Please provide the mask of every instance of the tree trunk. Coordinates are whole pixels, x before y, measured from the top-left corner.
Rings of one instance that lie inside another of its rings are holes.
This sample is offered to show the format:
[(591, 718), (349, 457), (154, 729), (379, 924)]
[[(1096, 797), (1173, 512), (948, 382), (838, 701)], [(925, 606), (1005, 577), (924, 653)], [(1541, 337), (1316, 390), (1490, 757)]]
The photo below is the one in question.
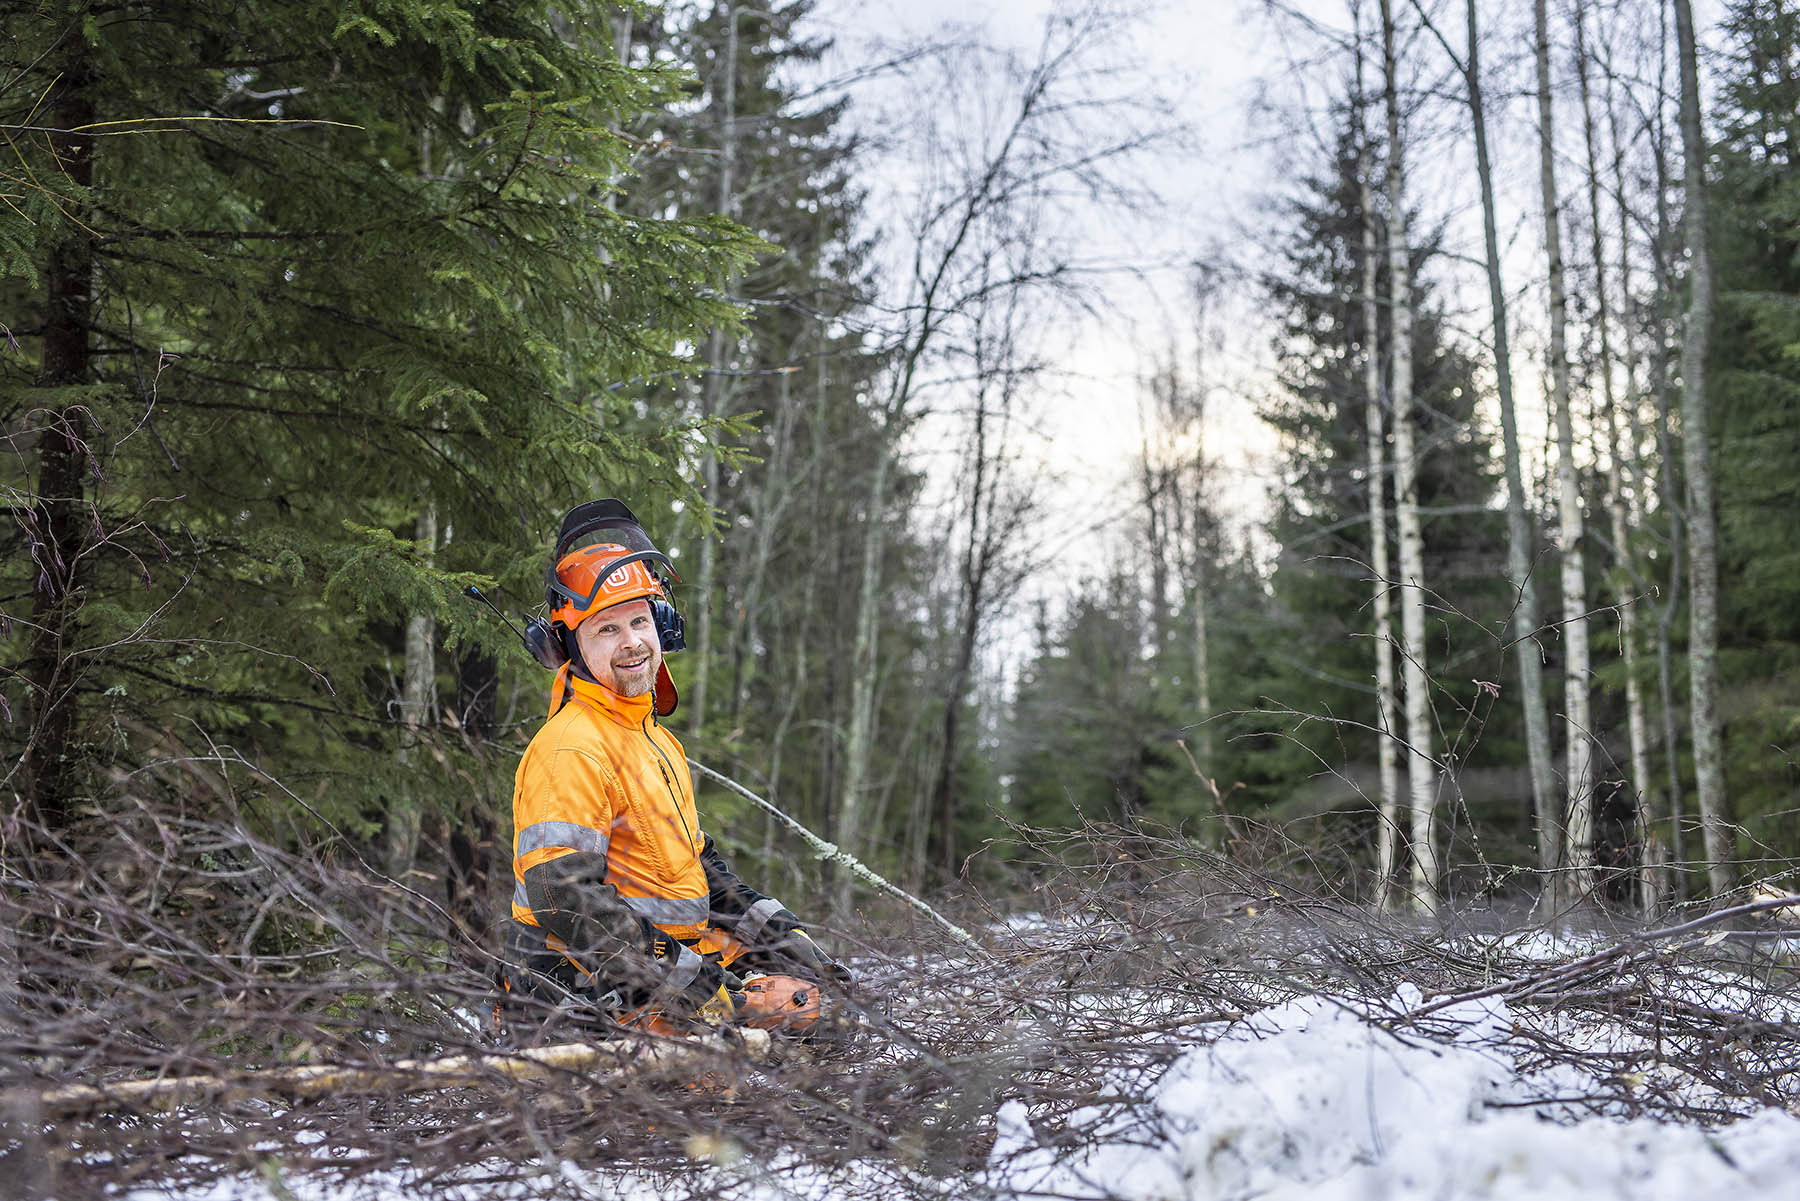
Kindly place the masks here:
[[(1613, 599), (1620, 623), (1619, 636), (1625, 679), (1631, 772), (1625, 786), (1632, 800), (1633, 839), (1639, 854), (1638, 888), (1640, 908), (1648, 912), (1654, 909), (1654, 899), (1649, 895), (1651, 854), (1649, 810), (1648, 731), (1638, 660), (1637, 606), (1632, 584), (1630, 534), (1623, 465), (1624, 448), (1614, 387), (1610, 304), (1606, 277), (1604, 228), (1601, 217), (1599, 165), (1592, 105), (1584, 3), (1575, 6), (1576, 60), (1583, 113), (1591, 251), (1595, 269), (1596, 323), (1607, 447), (1606, 501), (1611, 539), (1619, 562)], [(1625, 270), (1626, 245), (1621, 245), (1621, 271)], [(1628, 386), (1627, 399), (1634, 399)], [(1621, 296), (1629, 295), (1622, 285)]]
[(1593, 755), (1588, 677), (1590, 672), (1584, 561), (1585, 547), (1584, 519), (1574, 456), (1573, 414), (1566, 341), (1566, 300), (1555, 164), (1550, 74), (1547, 0), (1535, 0), (1537, 105), (1539, 121), (1540, 183), (1549, 284), (1549, 360), (1552, 388), (1551, 403), (1557, 431), (1558, 539), (1561, 571), (1566, 777), (1565, 862), (1560, 891), (1570, 903), (1585, 900), (1593, 888)]
[(1689, 645), (1690, 713), (1696, 786), (1711, 892), (1720, 897), (1734, 886), (1736, 855), (1724, 778), (1721, 722), (1718, 711), (1718, 580), (1714, 491), (1710, 463), (1707, 369), (1715, 283), (1709, 245), (1707, 188), (1704, 173), (1706, 149), (1701, 128), (1694, 29), (1690, 0), (1675, 0), (1680, 76), (1680, 121), (1685, 164), (1684, 187), (1686, 245), (1691, 258), (1690, 301), (1682, 338), (1682, 402), (1683, 460), (1686, 473), (1689, 552), (1690, 627)]
[(1207, 335), (1207, 313), (1212, 284), (1202, 275), (1195, 285), (1196, 335), (1194, 390), (1191, 415), (1194, 450), (1192, 463), (1193, 485), (1186, 507), (1190, 521), (1189, 536), (1192, 630), (1192, 666), (1195, 688), (1197, 740), (1202, 762), (1210, 765), (1213, 753), (1213, 739), (1208, 625), (1209, 609), (1209, 551), (1206, 538), (1209, 522), (1206, 494), (1208, 471), (1206, 444), (1206, 404), (1208, 389), (1205, 355)]
[(1555, 796), (1551, 748), (1544, 691), (1542, 655), (1537, 643), (1539, 608), (1533, 571), (1532, 536), (1525, 499), (1510, 359), (1508, 320), (1497, 233), (1497, 219), (1479, 66), (1479, 31), (1474, 0), (1467, 0), (1465, 14), (1467, 37), (1466, 82), (1473, 127), (1483, 219), (1485, 263), (1493, 325), (1493, 339), (1506, 488), (1507, 576), (1515, 598), (1512, 620), (1513, 649), (1518, 668), (1540, 868), (1550, 880), (1561, 859), (1561, 824)]
[[(87, 221), (84, 195), (81, 210), (70, 215), (64, 235), (50, 248), (45, 265), (46, 300), (39, 386), (49, 392), (50, 416), (38, 441), (38, 495), (29, 519), (29, 541), (37, 576), (32, 599), (30, 640), (24, 673), (33, 705), (32, 725), (21, 767), (25, 819), (40, 830), (53, 830), (68, 822), (76, 772), (76, 707), (69, 653), (76, 631), (81, 592), (78, 571), (86, 531), (84, 478), (90, 462), (88, 409), (80, 398), (67, 395), (90, 382), (94, 238)], [(83, 193), (93, 184), (94, 144), (89, 135), (72, 131), (91, 127), (96, 115), (89, 93), (91, 70), (80, 37), (48, 99), (49, 143), (59, 169)]]
[[(1679, 755), (1679, 738), (1672, 663), (1672, 644), (1677, 613), (1685, 588), (1685, 515), (1677, 473), (1678, 460), (1673, 447), (1673, 405), (1669, 381), (1668, 332), (1674, 321), (1673, 223), (1668, 204), (1669, 180), (1663, 107), (1659, 102), (1651, 142), (1655, 167), (1656, 235), (1652, 258), (1655, 267), (1654, 338), (1651, 360), (1652, 387), (1657, 413), (1656, 437), (1660, 501), (1668, 522), (1669, 536), (1663, 603), (1657, 609), (1657, 650), (1662, 739), (1668, 783), (1666, 802), (1674, 900), (1681, 902), (1688, 896), (1684, 790)], [(1667, 95), (1663, 76), (1659, 73), (1657, 96)], [(1659, 51), (1659, 62), (1668, 57)]]
[[(686, 700), (690, 736), (700, 737), (708, 711), (712, 650), (712, 607), (718, 550), (717, 536), (703, 529), (698, 552), (699, 560), (695, 581), (696, 604), (692, 606), (692, 659), (694, 666)], [(734, 174), (736, 143), (735, 97), (738, 50), (738, 11), (735, 0), (726, 0), (724, 6), (726, 33), (720, 90), (719, 172), (715, 211), (729, 218), (735, 214)], [(701, 419), (718, 417), (725, 407), (727, 348), (724, 329), (715, 327), (709, 336), (707, 356), (708, 367), (701, 386)], [(719, 464), (709, 447), (702, 455), (702, 491), (708, 520), (716, 510), (719, 497)]]
[(500, 951), (490, 936), (494, 928), (490, 898), (495, 835), (500, 818), (488, 787), (486, 744), (493, 738), (496, 728), (498, 671), (493, 654), (469, 649), (457, 659), (457, 717), (467, 748), (477, 764), (476, 779), (481, 782), (481, 794), (465, 798), (467, 803), (456, 808), (466, 816), (450, 821), (447, 833), (446, 908), (453, 930), (493, 953)]
[[(1168, 534), (1165, 528), (1164, 507), (1168, 473), (1161, 468), (1159, 456), (1151, 447), (1151, 431), (1148, 424), (1141, 435), (1139, 461), (1147, 547), (1150, 558), (1150, 605), (1153, 643), (1159, 653), (1168, 645)], [(1152, 382), (1153, 392), (1160, 393), (1165, 389), (1172, 393), (1179, 386), (1172, 366), (1166, 374), (1159, 372)], [(1157, 421), (1174, 410), (1173, 398), (1157, 395)]]
[[(405, 652), (399, 714), (401, 724), (399, 756), (402, 779), (402, 800), (391, 806), (387, 816), (386, 865), (388, 874), (398, 879), (408, 873), (416, 860), (423, 804), (423, 790), (418, 785), (416, 748), (430, 726), (435, 705), (435, 619), (429, 611), (420, 611), (410, 615), (405, 632)], [(438, 545), (438, 526), (436, 505), (427, 502), (416, 519), (415, 540), (424, 547), (428, 563)]]
[(1191, 613), (1192, 617), (1192, 667), (1195, 689), (1197, 739), (1202, 762), (1210, 764), (1213, 752), (1213, 744), (1208, 627), (1209, 594), (1207, 549), (1204, 542), (1205, 514), (1199, 482), (1204, 480), (1204, 450), (1196, 449), (1196, 493), (1193, 504)]
[[(857, 610), (849, 667), (851, 695), (850, 720), (845, 739), (843, 782), (837, 798), (837, 819), (834, 840), (848, 853), (856, 855), (872, 744), (877, 678), (881, 563), (885, 548), (886, 484), (893, 452), (894, 430), (884, 427), (878, 434), (877, 460), (871, 476), (864, 520), (864, 533)], [(851, 877), (840, 871), (836, 883), (835, 910), (840, 916), (849, 914)]]
[(1392, 908), (1398, 845), (1400, 792), (1398, 748), (1400, 744), (1392, 631), (1392, 590), (1386, 494), (1391, 479), (1386, 456), (1379, 338), (1378, 253), (1374, 192), (1370, 182), (1373, 155), (1363, 124), (1362, 48), (1360, 33), (1357, 39), (1357, 93), (1354, 103), (1357, 124), (1363, 249), (1361, 307), (1364, 329), (1364, 399), (1367, 448), (1373, 615), (1372, 644), (1376, 660), (1379, 785), (1375, 903), (1383, 911)]
[[(1633, 215), (1627, 205), (1627, 174), (1625, 168), (1625, 142), (1621, 135), (1612, 72), (1608, 69), (1606, 100), (1612, 153), (1620, 252), (1620, 286), (1625, 326), (1625, 394), (1628, 404), (1623, 425), (1626, 437), (1624, 462), (1631, 484), (1627, 512), (1629, 529), (1642, 528), (1648, 507), (1648, 474), (1643, 450), (1637, 321), (1644, 311), (1632, 295)], [(1638, 682), (1639, 705), (1627, 717), (1642, 734), (1634, 733), (1634, 749), (1632, 774), (1639, 790), (1635, 835), (1644, 853), (1639, 889), (1640, 910), (1648, 917), (1662, 911), (1668, 891), (1667, 844), (1658, 834), (1658, 794), (1653, 782), (1648, 700), (1641, 677)], [(1640, 606), (1653, 592), (1638, 566), (1638, 556), (1626, 555), (1634, 587), (1638, 589)], [(1640, 677), (1643, 671), (1641, 624), (1637, 658)]]
[(1413, 421), (1412, 306), (1394, 24), (1389, 0), (1381, 0), (1388, 151), (1389, 254), (1392, 343), (1391, 384), (1395, 467), (1396, 523), (1399, 543), (1400, 595), (1412, 858), (1411, 889), (1415, 905), (1426, 913), (1435, 911), (1439, 901), (1435, 819), (1436, 767), (1432, 754), (1433, 743), (1425, 639), (1425, 583)]

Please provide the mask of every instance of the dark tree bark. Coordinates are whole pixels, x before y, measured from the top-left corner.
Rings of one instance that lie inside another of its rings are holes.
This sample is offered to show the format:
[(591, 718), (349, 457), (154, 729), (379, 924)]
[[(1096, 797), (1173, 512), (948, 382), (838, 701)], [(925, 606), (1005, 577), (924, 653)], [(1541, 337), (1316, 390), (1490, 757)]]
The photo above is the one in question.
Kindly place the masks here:
[[(484, 934), (492, 925), (492, 908), (489, 902), (498, 820), (492, 798), (485, 794), (469, 799), (468, 818), (450, 828), (446, 842), (448, 857), (445, 880), (447, 910), (455, 927), (450, 934), (461, 933), (486, 945)], [(465, 738), (478, 763), (485, 769), (485, 746), (496, 730), (498, 668), (493, 655), (474, 650), (460, 655), (457, 662), (458, 687), (457, 714)], [(482, 769), (477, 776), (485, 782), (486, 774)]]
[[(67, 822), (75, 774), (76, 708), (68, 655), (80, 602), (78, 567), (86, 536), (84, 476), (90, 468), (89, 412), (80, 401), (54, 401), (39, 443), (36, 503), (27, 520), (36, 576), (31, 614), (32, 630), (25, 674), (33, 704), (33, 725), (21, 772), (26, 818), (45, 829)], [(90, 382), (94, 238), (83, 211), (76, 212), (61, 240), (50, 249), (45, 268), (46, 296), (40, 388), (72, 390)], [(68, 182), (84, 192), (93, 182), (93, 140), (79, 130), (91, 126), (95, 115), (89, 92), (92, 70), (76, 39), (76, 48), (48, 98), (51, 151)]]

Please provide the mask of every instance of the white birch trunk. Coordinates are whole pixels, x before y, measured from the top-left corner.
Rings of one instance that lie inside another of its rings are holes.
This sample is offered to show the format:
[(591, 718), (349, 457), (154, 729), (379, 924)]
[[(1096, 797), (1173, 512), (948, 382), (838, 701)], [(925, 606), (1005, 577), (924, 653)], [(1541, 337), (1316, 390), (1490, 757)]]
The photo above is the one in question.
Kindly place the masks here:
[[(850, 663), (851, 687), (851, 713), (845, 736), (845, 770), (832, 832), (838, 844), (854, 856), (859, 845), (862, 809), (872, 746), (877, 676), (881, 562), (885, 547), (885, 488), (894, 449), (889, 429), (882, 430), (865, 511), (865, 528), (857, 612)], [(848, 915), (853, 878), (845, 871), (837, 876), (834, 903), (837, 914)]]
[(1210, 764), (1213, 747), (1208, 631), (1208, 572), (1203, 541), (1200, 506), (1197, 502), (1195, 515), (1194, 578), (1192, 601), (1192, 666), (1196, 688), (1196, 714), (1198, 742), (1203, 760)]
[(1584, 901), (1593, 888), (1593, 757), (1589, 687), (1590, 664), (1584, 565), (1585, 543), (1584, 519), (1575, 464), (1572, 401), (1566, 343), (1566, 304), (1559, 207), (1554, 170), (1554, 130), (1550, 82), (1547, 0), (1535, 0), (1537, 83), (1541, 192), (1549, 283), (1551, 403), (1557, 431), (1558, 533), (1564, 651), (1565, 781), (1566, 811), (1564, 895), (1569, 902)]
[(1376, 668), (1379, 789), (1375, 905), (1383, 911), (1392, 908), (1397, 859), (1400, 795), (1398, 722), (1392, 632), (1392, 582), (1387, 530), (1386, 490), (1389, 484), (1383, 415), (1377, 290), (1378, 250), (1373, 190), (1369, 180), (1372, 151), (1363, 129), (1362, 58), (1360, 35), (1358, 39), (1356, 111), (1359, 135), (1359, 198), (1362, 209), (1363, 271), (1361, 285), (1361, 305), (1364, 328), (1364, 397), (1367, 447), (1373, 614), (1372, 642)]
[(1721, 720), (1719, 714), (1717, 535), (1708, 437), (1709, 425), (1706, 366), (1715, 286), (1707, 228), (1706, 148), (1700, 124), (1695, 38), (1690, 0), (1675, 0), (1680, 76), (1680, 121), (1685, 162), (1684, 185), (1686, 244), (1691, 258), (1690, 301), (1682, 339), (1682, 403), (1683, 459), (1687, 478), (1690, 615), (1689, 658), (1691, 727), (1697, 796), (1711, 891), (1720, 897), (1734, 886), (1736, 855), (1724, 778)]
[(1439, 901), (1435, 821), (1436, 766), (1434, 761), (1425, 639), (1425, 588), (1422, 531), (1418, 508), (1417, 459), (1413, 429), (1412, 303), (1394, 27), (1390, 0), (1381, 0), (1388, 150), (1389, 256), (1392, 334), (1391, 377), (1402, 643), (1412, 859), (1411, 890), (1414, 904), (1424, 912), (1435, 912)]
[(1197, 739), (1203, 761), (1211, 765), (1213, 746), (1208, 627), (1209, 609), (1209, 567), (1206, 534), (1208, 523), (1206, 496), (1208, 472), (1206, 440), (1207, 373), (1205, 360), (1207, 291), (1204, 286), (1197, 288), (1196, 351), (1192, 415), (1194, 450), (1189, 554), (1191, 563), (1192, 663), (1196, 694)]

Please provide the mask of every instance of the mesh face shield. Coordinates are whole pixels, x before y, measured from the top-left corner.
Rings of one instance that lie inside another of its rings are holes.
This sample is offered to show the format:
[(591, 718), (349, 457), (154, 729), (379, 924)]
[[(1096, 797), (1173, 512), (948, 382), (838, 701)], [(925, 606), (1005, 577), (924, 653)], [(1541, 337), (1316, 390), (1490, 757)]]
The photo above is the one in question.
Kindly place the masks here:
[[(586, 502), (569, 511), (562, 521), (545, 579), (545, 601), (551, 620), (571, 629), (584, 617), (599, 608), (637, 598), (671, 602), (665, 579), (681, 580), (669, 559), (655, 546), (628, 507), (615, 498)], [(615, 583), (607, 583), (619, 572), (625, 572)], [(605, 574), (598, 571), (600, 565), (609, 567)]]

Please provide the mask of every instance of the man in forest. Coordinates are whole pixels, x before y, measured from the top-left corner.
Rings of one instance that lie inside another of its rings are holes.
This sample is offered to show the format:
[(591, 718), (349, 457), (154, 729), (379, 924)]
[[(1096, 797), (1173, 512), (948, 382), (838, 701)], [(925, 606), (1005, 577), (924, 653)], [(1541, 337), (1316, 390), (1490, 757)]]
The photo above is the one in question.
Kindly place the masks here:
[(514, 876), (506, 988), (508, 1008), (558, 1009), (588, 1021), (621, 1023), (668, 1033), (733, 1023), (802, 1031), (818, 1022), (821, 982), (848, 983), (849, 973), (820, 949), (792, 912), (742, 883), (698, 823), (692, 781), (682, 746), (656, 719), (673, 713), (678, 698), (662, 656), (682, 647), (681, 617), (669, 600), (663, 576), (674, 572), (624, 504), (608, 498), (575, 507), (562, 522), (545, 579), (549, 621), (532, 621), (526, 641), (542, 663), (556, 668), (547, 722), (531, 741), (517, 770), (514, 799)]

